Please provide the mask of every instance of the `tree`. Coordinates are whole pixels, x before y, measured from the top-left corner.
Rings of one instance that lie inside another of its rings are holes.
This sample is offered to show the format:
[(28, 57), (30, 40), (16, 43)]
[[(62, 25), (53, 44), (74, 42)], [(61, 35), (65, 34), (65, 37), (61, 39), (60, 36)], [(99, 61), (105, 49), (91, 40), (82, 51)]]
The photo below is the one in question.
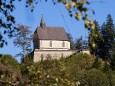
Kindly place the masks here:
[[(2, 35), (6, 34), (9, 37), (13, 37), (14, 33), (17, 32), (16, 25), (15, 16), (12, 15), (12, 13), (15, 9), (16, 7), (14, 3), (15, 1), (16, 3), (16, 0), (12, 0), (8, 1), (4, 0), (0, 0), (0, 12), (2, 15), (2, 17), (0, 17), (0, 29), (4, 29), (2, 30), (0, 30), (0, 48), (1, 48), (6, 44), (7, 46), (7, 40), (5, 40), (5, 36)], [(78, 20), (82, 19), (84, 20), (84, 24), (86, 28), (89, 27), (91, 27), (91, 29), (94, 24), (91, 19), (88, 19), (88, 15), (87, 11), (91, 9), (88, 9), (88, 5), (91, 3), (87, 0), (78, 0), (80, 1), (74, 0), (52, 0), (52, 3), (54, 3), (54, 5), (60, 3), (62, 3), (64, 6), (65, 4), (65, 6), (68, 11), (70, 16), (72, 17), (74, 14), (75, 19)], [(25, 7), (31, 7), (31, 9), (32, 13), (35, 7), (35, 5), (37, 5), (39, 1), (42, 1), (42, 0), (30, 0), (26, 0), (25, 5)], [(91, 10), (93, 13), (94, 15), (94, 12), (95, 11)], [(43, 0), (43, 1), (47, 1), (46, 2), (49, 0)], [(17, 1), (21, 1), (23, 0), (19, 0)]]
[(92, 69), (87, 71), (86, 72), (83, 77), (81, 81), (81, 83), (82, 81), (81, 86), (110, 86), (109, 81), (107, 75), (102, 72), (101, 70), (96, 69)]
[(106, 24), (103, 24), (102, 28), (101, 29), (101, 33), (103, 40), (103, 47), (101, 51), (102, 55), (105, 55), (103, 56), (99, 56), (106, 60), (110, 60), (111, 57), (113, 52), (115, 39), (115, 31), (114, 27), (113, 20), (110, 14), (107, 16)]
[(5, 86), (15, 86), (19, 81), (20, 80), (21, 80), (20, 76), (21, 76), (20, 70), (20, 66), (17, 60), (10, 55), (5, 54), (1, 56), (0, 59), (0, 82), (2, 82), (2, 85)]
[(98, 22), (95, 21), (95, 30), (91, 31), (93, 30), (89, 31), (91, 32), (89, 35), (89, 44), (92, 55), (93, 53), (96, 57), (97, 56), (107, 61), (109, 61), (111, 56), (112, 56), (113, 51), (114, 49), (115, 35), (115, 28), (114, 27), (113, 20), (110, 14), (107, 16), (107, 20), (105, 24), (104, 22), (101, 27), (101, 30), (98, 23)]
[(19, 69), (19, 64), (17, 60), (15, 59), (10, 55), (5, 54), (1, 56), (0, 59), (0, 63), (1, 63), (7, 66), (11, 66), (11, 67)]
[(89, 48), (88, 43), (87, 41), (82, 39), (82, 35), (80, 38), (76, 39), (75, 43), (74, 44), (76, 50), (81, 51)]
[[(10, 0), (8, 5), (8, 2), (5, 0), (0, 0), (0, 12), (2, 16), (0, 18), (0, 47), (3, 47), (5, 43), (7, 46), (7, 41), (5, 39), (3, 35), (6, 34), (7, 34), (8, 37), (12, 37), (13, 34), (15, 30), (15, 20), (14, 16), (11, 15), (11, 14), (13, 11), (15, 7), (13, 2), (16, 0)], [(1, 30), (2, 29), (4, 30)]]
[(33, 52), (30, 53), (25, 55), (25, 57), (21, 59), (21, 63), (32, 63), (33, 61)]
[(99, 49), (101, 42), (100, 44), (101, 40), (101, 36), (99, 31), (100, 29), (100, 27), (97, 21), (93, 22), (95, 23), (95, 30), (89, 29), (91, 30), (88, 38), (90, 50), (91, 54), (98, 56), (99, 52), (99, 51), (100, 47)]
[(31, 33), (32, 33), (29, 29), (30, 27), (22, 25), (18, 25), (18, 27), (16, 28), (18, 32), (15, 34), (14, 45), (21, 48), (22, 50), (22, 52), (17, 55), (21, 55), (21, 57), (25, 57), (25, 55), (31, 51), (31, 43), (32, 37)]
[(75, 45), (75, 49), (79, 51), (82, 51), (83, 47), (82, 42), (82, 35), (80, 38), (76, 39)]

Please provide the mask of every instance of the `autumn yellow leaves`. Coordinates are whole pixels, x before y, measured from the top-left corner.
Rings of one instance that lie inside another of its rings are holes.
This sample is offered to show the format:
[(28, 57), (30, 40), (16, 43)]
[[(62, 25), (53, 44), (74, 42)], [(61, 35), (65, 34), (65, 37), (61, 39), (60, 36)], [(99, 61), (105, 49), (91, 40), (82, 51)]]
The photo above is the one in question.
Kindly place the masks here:
[(75, 16), (76, 19), (79, 20), (81, 19), (81, 13), (76, 13)]
[(65, 5), (68, 10), (70, 10), (71, 6), (68, 2), (66, 5)]
[(69, 16), (73, 16), (73, 14), (76, 20), (80, 20), (82, 18), (85, 22), (85, 28), (87, 28), (90, 24), (91, 26), (91, 28), (94, 29), (95, 25), (90, 23), (92, 21), (89, 20), (87, 15), (89, 14), (87, 14), (88, 8), (89, 7), (83, 6), (86, 4), (87, 5), (90, 3), (86, 0), (78, 0), (80, 1), (76, 0), (64, 0), (63, 3), (64, 3), (66, 8), (69, 12), (71, 15)]
[[(83, 19), (84, 23), (84, 27), (86, 28), (92, 33), (92, 37), (95, 39), (98, 37), (98, 33), (95, 29), (95, 24), (93, 20), (89, 18), (88, 17), (88, 9), (89, 11), (88, 6), (90, 3), (89, 4), (88, 0), (63, 0), (63, 3), (68, 11), (69, 11), (70, 16), (73, 16), (74, 14), (75, 19), (78, 20)], [(92, 41), (91, 44), (94, 49), (96, 45), (95, 46), (95, 42)]]
[(64, 0), (63, 3), (64, 3), (66, 8), (69, 12), (69, 13), (73, 12), (74, 9), (75, 13), (74, 11), (75, 15), (74, 15), (77, 20), (80, 20), (81, 18), (82, 16), (84, 20), (86, 19), (87, 15), (87, 13), (86, 13), (88, 9), (87, 8), (87, 7), (82, 6), (87, 3), (87, 0), (79, 0), (81, 1), (73, 0)]

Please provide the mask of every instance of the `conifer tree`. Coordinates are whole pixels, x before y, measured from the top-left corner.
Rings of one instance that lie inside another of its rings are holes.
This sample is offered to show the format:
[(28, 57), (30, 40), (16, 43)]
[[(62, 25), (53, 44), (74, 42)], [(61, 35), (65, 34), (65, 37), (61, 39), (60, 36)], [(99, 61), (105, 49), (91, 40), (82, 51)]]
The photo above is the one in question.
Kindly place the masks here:
[(101, 51), (102, 55), (103, 56), (99, 56), (106, 60), (110, 60), (110, 58), (112, 55), (114, 45), (113, 47), (114, 43), (115, 36), (114, 38), (115, 32), (114, 27), (113, 20), (110, 14), (107, 16), (106, 24), (103, 24), (101, 29), (101, 33), (103, 40), (103, 47)]

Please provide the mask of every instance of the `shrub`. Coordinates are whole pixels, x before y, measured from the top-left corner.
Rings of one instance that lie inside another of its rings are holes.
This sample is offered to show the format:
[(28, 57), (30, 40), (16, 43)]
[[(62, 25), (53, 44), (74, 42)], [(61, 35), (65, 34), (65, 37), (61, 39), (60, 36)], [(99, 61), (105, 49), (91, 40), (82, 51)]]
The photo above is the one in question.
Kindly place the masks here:
[(0, 60), (2, 64), (7, 65), (5, 66), (10, 66), (17, 69), (18, 67), (19, 69), (19, 64), (17, 60), (12, 57), (11, 55), (5, 55), (7, 54), (1, 56), (1, 60)]
[(106, 62), (104, 61), (100, 58), (95, 58), (95, 60), (93, 64), (92, 63), (92, 68), (95, 68), (103, 71), (105, 68)]
[(110, 78), (108, 77), (110, 80), (110, 84), (111, 86), (115, 86), (115, 71), (111, 71)]
[(65, 63), (65, 68), (66, 66), (65, 70), (66, 68), (65, 72), (65, 76), (66, 76), (70, 79), (78, 81), (84, 73), (85, 71), (90, 69), (92, 66), (93, 61), (94, 63), (94, 59), (91, 55), (85, 54), (79, 53), (81, 54), (73, 55), (70, 57), (66, 58)]
[(28, 55), (24, 55), (26, 56), (21, 59), (21, 63), (29, 63), (33, 62), (33, 59), (31, 54), (26, 54)]
[(107, 75), (106, 77), (106, 73), (105, 75), (101, 70), (94, 69), (93, 69), (86, 71), (86, 72), (83, 76), (81, 81), (81, 85), (79, 86), (109, 86), (109, 81)]

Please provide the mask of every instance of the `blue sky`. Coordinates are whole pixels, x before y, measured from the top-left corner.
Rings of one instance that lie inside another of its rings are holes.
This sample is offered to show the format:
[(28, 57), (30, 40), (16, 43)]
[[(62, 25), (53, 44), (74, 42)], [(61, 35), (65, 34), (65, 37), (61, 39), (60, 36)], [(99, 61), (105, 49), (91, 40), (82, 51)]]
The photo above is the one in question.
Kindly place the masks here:
[[(47, 26), (60, 26), (65, 28), (66, 32), (70, 33), (74, 39), (79, 38), (77, 37), (83, 36), (84, 39), (86, 39), (88, 34), (87, 35), (87, 31), (84, 27), (84, 24), (82, 20), (78, 21), (77, 21), (73, 18), (70, 17), (67, 10), (66, 10), (64, 5), (60, 4), (54, 5), (53, 4), (51, 1), (45, 2), (42, 0), (42, 2), (39, 2), (37, 6), (35, 7), (34, 12), (31, 13), (30, 9), (29, 8), (25, 8), (24, 0), (22, 1), (24, 2), (15, 2), (16, 8), (13, 14), (15, 16), (16, 20), (16, 24), (22, 24), (27, 26), (31, 26), (32, 27), (31, 30), (32, 31), (34, 32), (37, 26), (39, 26), (41, 18), (41, 14), (43, 14), (46, 25)], [(108, 14), (111, 14), (115, 25), (115, 0), (88, 0), (92, 2), (92, 3), (89, 7), (89, 8), (94, 9), (96, 14), (94, 15), (93, 16), (90, 10), (89, 12), (89, 17), (93, 19), (98, 21), (100, 25), (107, 20), (106, 19), (106, 18)], [(15, 47), (14, 48), (13, 41), (13, 37), (12, 39), (6, 38), (8, 41), (8, 46), (3, 47), (5, 48), (0, 49), (0, 53), (5, 54), (10, 54), (14, 56), (21, 51), (19, 49)], [(17, 58), (18, 60), (20, 59), (18, 58)]]

